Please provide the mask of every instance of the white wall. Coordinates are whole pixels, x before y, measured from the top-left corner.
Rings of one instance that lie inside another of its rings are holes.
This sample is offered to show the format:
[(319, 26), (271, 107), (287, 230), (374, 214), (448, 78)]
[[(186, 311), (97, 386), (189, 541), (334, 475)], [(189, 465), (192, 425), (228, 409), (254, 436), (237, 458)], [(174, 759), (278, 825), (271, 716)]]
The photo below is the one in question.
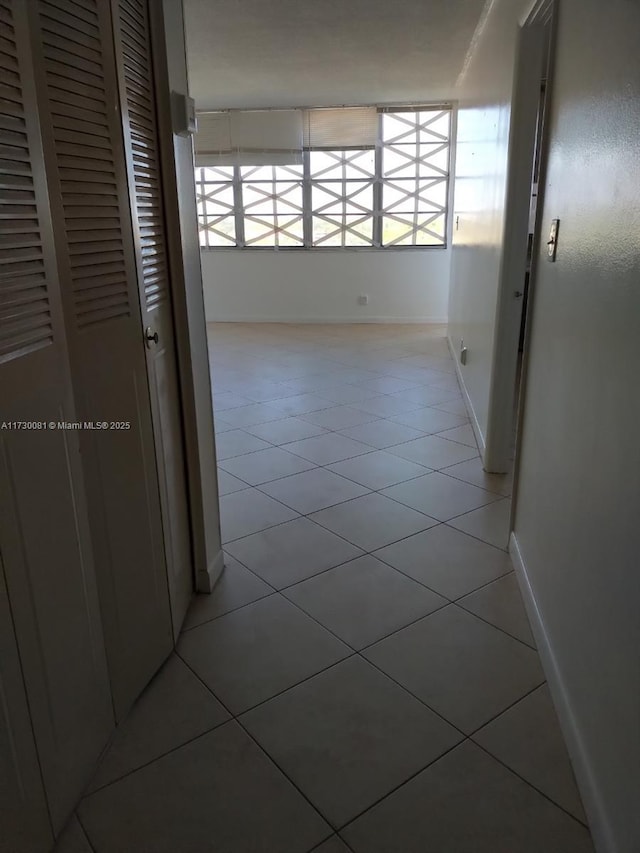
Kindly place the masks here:
[(460, 368), (482, 446), (486, 439), (496, 317), (496, 307), (502, 252), (507, 172), (507, 151), (509, 139), (516, 42), (520, 14), (531, 6), (531, 0), (495, 0), (477, 33), (458, 85), (458, 130), (457, 137), (453, 243), (449, 308), (449, 334), (453, 351), (458, 354), (462, 338), (468, 350), (467, 365)]
[[(231, 250), (202, 250), (203, 281), (207, 321), (333, 322), (446, 322), (448, 310), (448, 284), (451, 251), (447, 249), (369, 250), (356, 251), (342, 250), (259, 251)], [(359, 306), (357, 300), (360, 294), (369, 295), (369, 305)]]
[(556, 65), (551, 98), (551, 146), (543, 212), (545, 232), (552, 218), (560, 217), (557, 263), (541, 260), (533, 291), (532, 328), (514, 531), (574, 730), (573, 755), (578, 759), (593, 796), (590, 813), (599, 851), (635, 853), (640, 850), (640, 487), (640, 411), (638, 335), (640, 312), (640, 158), (638, 129), (640, 125), (639, 3), (628, 0), (561, 0)]

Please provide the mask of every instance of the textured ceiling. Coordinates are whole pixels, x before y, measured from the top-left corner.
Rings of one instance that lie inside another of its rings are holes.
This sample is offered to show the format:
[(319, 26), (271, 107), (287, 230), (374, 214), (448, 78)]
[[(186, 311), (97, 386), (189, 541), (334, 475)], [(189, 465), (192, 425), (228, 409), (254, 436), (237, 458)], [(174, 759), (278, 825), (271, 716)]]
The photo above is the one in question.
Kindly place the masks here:
[(486, 0), (184, 0), (191, 93), (200, 109), (332, 105), (405, 102), (453, 98), (454, 88)]

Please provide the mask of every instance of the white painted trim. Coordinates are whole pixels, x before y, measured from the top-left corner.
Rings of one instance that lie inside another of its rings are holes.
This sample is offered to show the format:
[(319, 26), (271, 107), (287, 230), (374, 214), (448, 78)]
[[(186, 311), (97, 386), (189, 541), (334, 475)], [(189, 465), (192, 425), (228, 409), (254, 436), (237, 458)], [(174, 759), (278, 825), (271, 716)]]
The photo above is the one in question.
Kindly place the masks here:
[(450, 336), (447, 334), (447, 341), (452, 358), (455, 366), (457, 378), (460, 386), (463, 398), (480, 453), (482, 459), (484, 460), (486, 449), (485, 438), (482, 432), (472, 401), (465, 384), (463, 375), (454, 344)]
[(280, 316), (266, 317), (262, 315), (255, 316), (249, 315), (233, 315), (220, 318), (207, 318), (207, 323), (257, 323), (280, 324), (424, 324), (447, 325), (448, 317), (394, 316), (369, 317), (364, 318), (360, 315), (332, 317), (288, 317), (284, 318)]
[(221, 549), (212, 562), (208, 565), (207, 570), (198, 572), (196, 576), (196, 591), (202, 593), (210, 593), (212, 592), (224, 569), (224, 554)]
[(595, 776), (571, 706), (570, 698), (545, 625), (542, 614), (538, 607), (516, 534), (512, 530), (509, 541), (509, 552), (532, 629), (544, 671), (558, 716), (588, 818), (595, 846), (599, 853), (622, 853), (616, 847)]
[[(451, 107), (450, 117), (451, 116), (448, 153), (449, 157), (448, 172), (449, 177), (448, 182), (447, 205), (446, 220), (447, 224), (446, 237), (446, 250), (451, 252), (453, 248), (453, 244), (455, 211), (455, 189), (458, 124), (458, 117), (459, 109), (456, 101)], [(451, 267), (449, 267), (449, 285), (450, 283), (450, 271)]]
[[(517, 45), (517, 57), (512, 98), (512, 109), (508, 153), (508, 174), (502, 247), (495, 318), (495, 331), (492, 356), (492, 365), (487, 424), (487, 441), (486, 464), (490, 471), (507, 471), (510, 466), (514, 425), (514, 403), (515, 399), (519, 341), (523, 307), (522, 297), (515, 297), (515, 292), (524, 290), (527, 267), (527, 248), (530, 212), (531, 186), (540, 95), (540, 83), (543, 76), (549, 37), (548, 29), (538, 26), (519, 29)], [(529, 283), (530, 307), (535, 283), (532, 270)]]
[(215, 478), (214, 432), (200, 254), (197, 247), (197, 220), (195, 210), (195, 186), (191, 204), (179, 176), (193, 175), (192, 140), (173, 136), (170, 91), (188, 93), (188, 80), (184, 34), (183, 0), (161, 0), (149, 4), (152, 49), (158, 101), (159, 154), (163, 180), (163, 203), (167, 224), (166, 231), (178, 373), (181, 396), (193, 563), (193, 586), (199, 590), (199, 575), (209, 575), (207, 564), (220, 547), (218, 494), (205, 486)]

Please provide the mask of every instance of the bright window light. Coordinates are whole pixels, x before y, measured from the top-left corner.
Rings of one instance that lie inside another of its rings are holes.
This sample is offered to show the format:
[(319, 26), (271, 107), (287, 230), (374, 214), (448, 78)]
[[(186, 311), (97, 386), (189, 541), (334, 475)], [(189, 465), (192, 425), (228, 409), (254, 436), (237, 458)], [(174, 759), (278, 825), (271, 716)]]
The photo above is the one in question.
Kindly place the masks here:
[[(251, 248), (348, 248), (445, 247), (447, 240), (451, 119), (451, 108), (425, 107), (415, 108), (380, 108), (377, 113), (378, 130), (375, 136), (375, 109), (365, 136), (361, 131), (348, 141), (359, 141), (360, 147), (338, 147), (347, 141), (332, 138), (333, 148), (325, 149), (326, 140), (317, 133), (307, 135), (300, 165), (224, 165), (195, 168), (200, 246), (208, 248), (230, 247)], [(340, 131), (336, 116), (341, 110), (330, 110), (333, 122)]]

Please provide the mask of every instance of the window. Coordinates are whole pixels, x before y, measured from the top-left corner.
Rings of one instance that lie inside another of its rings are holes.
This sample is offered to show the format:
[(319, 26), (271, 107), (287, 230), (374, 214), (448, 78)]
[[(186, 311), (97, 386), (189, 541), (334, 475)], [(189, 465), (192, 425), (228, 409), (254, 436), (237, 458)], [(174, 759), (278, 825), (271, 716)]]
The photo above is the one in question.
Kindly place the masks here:
[(311, 194), (312, 246), (373, 246), (373, 208), (375, 168), (375, 152), (371, 150), (339, 150), (335, 151), (309, 151), (309, 165)]
[(215, 168), (196, 168), (196, 192), (200, 245), (206, 247), (237, 246), (234, 185), (234, 167), (217, 167)]
[(450, 112), (420, 111), (384, 112), (382, 118), (382, 246), (420, 245), (444, 245), (446, 241), (446, 217), (448, 182)]
[(244, 232), (244, 241), (246, 246), (303, 246), (303, 191), (302, 186), (303, 166), (290, 166), (240, 166), (241, 189)]
[(269, 152), (262, 149), (257, 160), (263, 165), (242, 165), (256, 156), (248, 149), (238, 151), (234, 165), (225, 165), (235, 158), (233, 151), (224, 150), (224, 165), (196, 168), (196, 179), (200, 245), (205, 247), (340, 248), (446, 247), (448, 211), (451, 109), (440, 107), (401, 108), (354, 108), (304, 111), (307, 123), (302, 144), (289, 165), (282, 164), (282, 151), (273, 154), (273, 164), (268, 164)]

